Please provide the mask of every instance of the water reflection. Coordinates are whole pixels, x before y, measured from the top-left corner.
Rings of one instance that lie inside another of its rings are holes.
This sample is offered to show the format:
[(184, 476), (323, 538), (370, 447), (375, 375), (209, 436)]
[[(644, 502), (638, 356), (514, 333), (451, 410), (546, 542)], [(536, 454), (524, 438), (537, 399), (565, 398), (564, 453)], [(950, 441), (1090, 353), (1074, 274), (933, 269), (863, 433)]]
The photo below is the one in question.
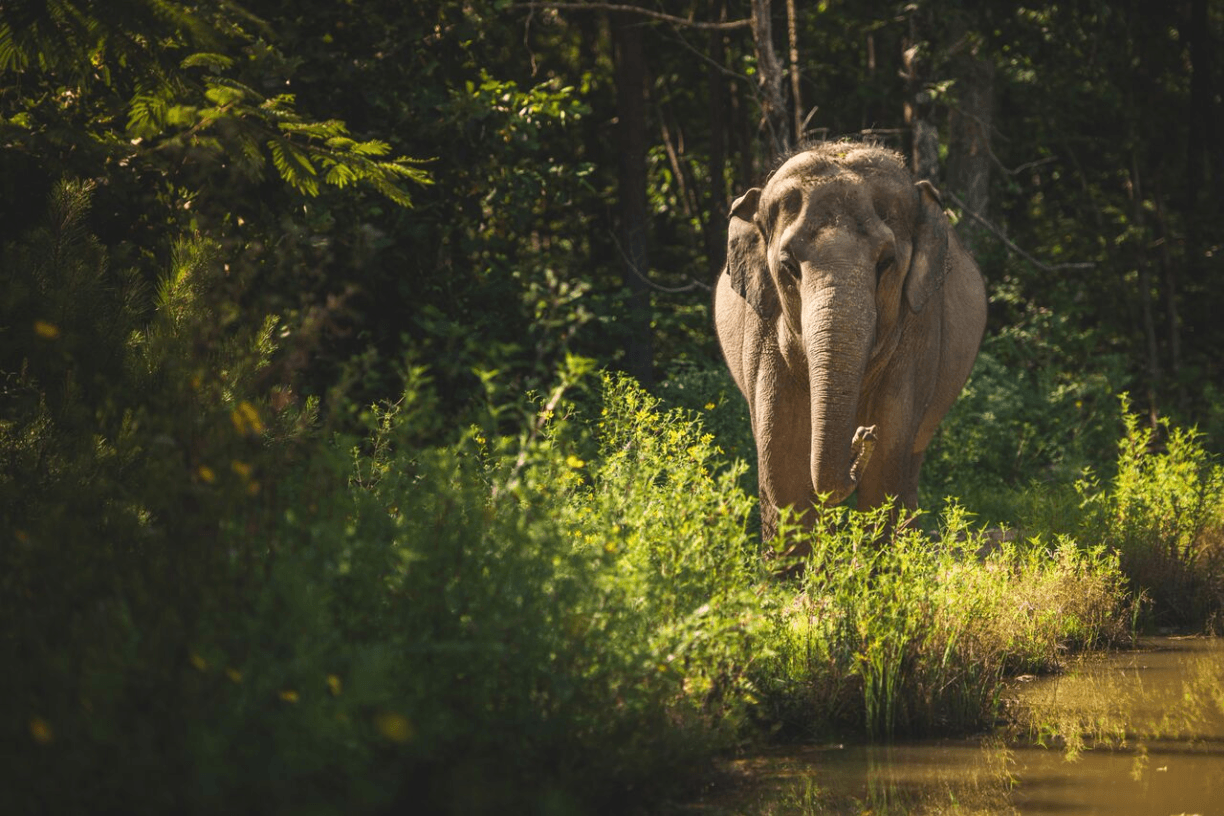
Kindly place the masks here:
[(1014, 683), (1008, 708), (1015, 724), (984, 740), (927, 742), (872, 746), (830, 746), (793, 749), (740, 762), (739, 769), (760, 783), (734, 797), (694, 808), (701, 813), (811, 814), (1217, 814), (1224, 813), (1224, 639), (1160, 638), (1141, 642), (1142, 650), (1083, 660), (1062, 676)]

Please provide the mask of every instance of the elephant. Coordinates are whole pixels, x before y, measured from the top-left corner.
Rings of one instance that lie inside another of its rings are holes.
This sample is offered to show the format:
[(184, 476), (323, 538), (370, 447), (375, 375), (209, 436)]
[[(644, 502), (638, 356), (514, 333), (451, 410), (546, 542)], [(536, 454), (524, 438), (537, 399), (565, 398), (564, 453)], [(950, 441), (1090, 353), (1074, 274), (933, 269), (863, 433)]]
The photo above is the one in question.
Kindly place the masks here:
[(935, 188), (927, 181), (915, 181), (898, 154), (881, 146), (829, 141), (802, 150), (785, 160), (762, 185), (738, 197), (730, 208), (726, 262), (714, 292), (715, 328), (731, 376), (747, 401), (757, 449), (762, 537), (767, 541), (775, 536), (781, 508), (792, 507), (802, 528), (809, 527), (817, 501), (838, 505), (856, 491), (859, 511), (892, 503), (894, 523), (901, 508), (917, 508), (919, 470), (936, 428), (963, 388), (977, 355), (986, 324), (986, 294), (981, 272), (952, 229)]

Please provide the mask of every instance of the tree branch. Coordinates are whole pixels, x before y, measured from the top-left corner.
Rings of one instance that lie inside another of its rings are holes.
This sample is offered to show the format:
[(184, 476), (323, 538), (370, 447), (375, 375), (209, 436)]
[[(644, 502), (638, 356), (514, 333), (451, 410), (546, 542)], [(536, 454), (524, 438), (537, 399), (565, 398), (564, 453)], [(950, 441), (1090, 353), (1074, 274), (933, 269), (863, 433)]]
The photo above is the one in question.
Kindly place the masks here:
[(626, 265), (634, 274), (638, 278), (649, 287), (661, 293), (668, 294), (679, 294), (691, 291), (695, 289), (701, 289), (709, 292), (713, 292), (713, 287), (689, 275), (689, 283), (679, 287), (666, 287), (652, 281), (635, 265), (629, 262), (628, 256), (618, 237), (613, 231), (611, 238), (622, 259), (626, 261)]
[(509, 8), (522, 9), (549, 9), (561, 11), (597, 11), (620, 12), (635, 14), (674, 25), (710, 31), (726, 31), (751, 28), (751, 20), (747, 19), (721, 22), (703, 22), (679, 17), (631, 5), (597, 2), (570, 3), (566, 2), (523, 2), (514, 4)]
[(954, 193), (949, 190), (944, 193), (967, 214), (992, 233), (1011, 251), (1043, 271), (1056, 271), (1066, 269), (1086, 269), (1095, 268), (1095, 264), (1090, 262), (1059, 264), (1050, 265), (1040, 261), (1019, 247), (1007, 238), (998, 227), (982, 216), (967, 207), (963, 201)]

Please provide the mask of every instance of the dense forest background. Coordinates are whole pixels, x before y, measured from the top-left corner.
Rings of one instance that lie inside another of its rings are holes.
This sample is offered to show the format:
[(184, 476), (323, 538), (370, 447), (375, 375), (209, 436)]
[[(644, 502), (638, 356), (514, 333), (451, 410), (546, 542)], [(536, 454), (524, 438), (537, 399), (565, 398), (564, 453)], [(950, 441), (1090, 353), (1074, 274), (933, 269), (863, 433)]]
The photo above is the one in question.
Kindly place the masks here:
[[(296, 396), (324, 395), (341, 375), (357, 398), (385, 395), (405, 354), (428, 368), (449, 416), (483, 388), (475, 371), (497, 371), (499, 387), (523, 391), (547, 379), (564, 352), (581, 354), (652, 384), (720, 366), (707, 303), (723, 257), (728, 201), (762, 178), (780, 154), (804, 139), (869, 138), (896, 148), (943, 191), (990, 284), (989, 359), (979, 372), (997, 389), (1030, 382), (1048, 402), (1068, 394), (1085, 423), (1123, 388), (1150, 414), (1169, 413), (1219, 428), (1220, 337), (1213, 273), (1220, 268), (1220, 211), (1213, 187), (1224, 161), (1220, 60), (1215, 57), (1224, 11), (1205, 0), (1173, 4), (952, 4), (699, 2), (621, 6), (592, 3), (280, 3), (258, 1), (242, 5), (116, 3), (104, 13), (87, 3), (13, 3), (5, 9), (0, 57), (5, 76), (2, 223), (10, 240), (41, 224), (50, 191), (64, 177), (93, 185), (88, 228), (112, 277), (130, 272), (150, 282), (182, 232), (196, 233), (217, 246), (242, 309), (279, 315), (291, 349), (278, 375)], [(28, 330), (9, 334), (9, 370), (17, 369)], [(353, 194), (362, 180), (389, 195)], [(330, 146), (344, 125), (353, 135), (343, 147)]]
[[(1111, 497), (1148, 480), (1168, 489), (1144, 511), (1178, 566), (1159, 597), (1208, 599), (1174, 609), (1177, 624), (1220, 622), (1224, 567), (1200, 581), (1202, 530), (1217, 531), (1224, 479), (1203, 451), (1224, 447), (1221, 178), (1224, 173), (1224, 4), (1215, 0), (1037, 3), (643, 0), (625, 3), (391, 0), (4, 0), (0, 5), (0, 523), (0, 738), (24, 748), (5, 760), (14, 812), (260, 809), (385, 812), (429, 801), (441, 812), (479, 812), (522, 796), (534, 812), (581, 812), (575, 801), (648, 789), (685, 766), (698, 730), (724, 747), (748, 720), (785, 733), (845, 726), (881, 731), (990, 722), (1000, 677), (1030, 659), (965, 657), (974, 690), (949, 719), (940, 675), (884, 719), (842, 703), (871, 686), (866, 624), (828, 628), (847, 645), (827, 688), (762, 656), (802, 650), (761, 566), (751, 503), (754, 458), (745, 409), (721, 362), (709, 311), (732, 201), (805, 140), (868, 139), (894, 148), (937, 187), (987, 279), (990, 323), (974, 373), (925, 460), (922, 505), (937, 509), (956, 496), (979, 523), (1045, 523), (1048, 533), (1128, 532), (1136, 522)], [(1014, 573), (1082, 598), (1085, 574), (1120, 620), (1117, 563), (1066, 544)], [(899, 666), (916, 640), (900, 612), (880, 626)], [(873, 599), (882, 570), (869, 571), (843, 597)], [(1118, 636), (1077, 622), (1066, 637), (1088, 644)], [(925, 564), (926, 546), (911, 542), (894, 574)]]

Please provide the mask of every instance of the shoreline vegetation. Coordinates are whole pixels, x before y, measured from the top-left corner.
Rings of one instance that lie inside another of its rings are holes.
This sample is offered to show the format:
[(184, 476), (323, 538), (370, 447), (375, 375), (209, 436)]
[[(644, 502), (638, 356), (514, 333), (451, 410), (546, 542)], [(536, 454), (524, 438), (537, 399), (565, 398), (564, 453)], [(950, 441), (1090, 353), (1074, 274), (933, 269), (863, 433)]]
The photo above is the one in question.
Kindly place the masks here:
[[(640, 806), (699, 782), (712, 757), (750, 743), (976, 733), (1002, 717), (1001, 693), (1011, 675), (1056, 671), (1070, 653), (1127, 644), (1138, 627), (1167, 623), (1160, 593), (1176, 590), (1178, 625), (1211, 629), (1220, 614), (1220, 552), (1220, 474), (1191, 433), (1168, 427), (1159, 451), (1149, 430), (1128, 419), (1115, 476), (1103, 482), (1089, 473), (1071, 486), (1083, 510), (1077, 530), (1035, 529), (994, 541), (956, 501), (886, 537), (886, 514), (824, 509), (801, 576), (781, 579), (753, 529), (754, 501), (741, 487), (747, 465), (726, 459), (696, 411), (665, 406), (626, 376), (593, 376), (588, 362), (571, 358), (554, 391), (536, 404), (517, 438), (474, 428), (443, 448), (418, 444), (431, 420), (427, 382), (369, 414), (370, 436), (275, 442), (270, 416), (246, 402), (222, 415), (240, 446), (261, 429), (260, 460), (209, 479), (198, 467), (182, 488), (198, 496), (202, 516), (230, 508), (207, 542), (181, 538), (185, 519), (122, 508), (104, 466), (150, 440), (134, 429), (60, 488), (109, 513), (92, 520), (32, 513), (5, 565), (9, 722), (24, 731), (6, 795), (19, 810), (119, 806), (141, 791), (153, 810), (168, 806), (208, 812), (233, 806), (394, 813), (425, 803), (435, 811), (476, 812), (504, 807), (580, 813)], [(47, 417), (24, 428), (27, 446), (48, 445), (53, 422)], [(31, 509), (56, 498), (53, 491), (30, 497)]]

